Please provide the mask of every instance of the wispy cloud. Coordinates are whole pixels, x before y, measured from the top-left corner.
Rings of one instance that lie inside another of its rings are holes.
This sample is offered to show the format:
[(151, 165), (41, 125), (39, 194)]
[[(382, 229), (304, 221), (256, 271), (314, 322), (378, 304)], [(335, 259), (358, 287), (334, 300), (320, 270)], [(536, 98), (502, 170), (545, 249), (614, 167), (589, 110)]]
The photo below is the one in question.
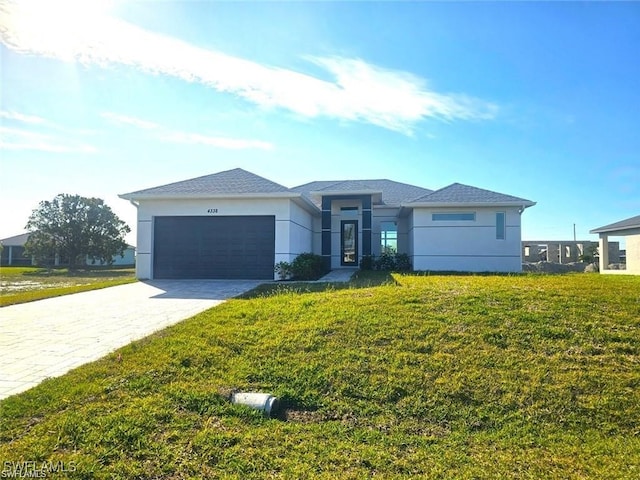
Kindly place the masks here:
[(0, 8), (0, 37), (7, 46), (17, 51), (88, 64), (125, 64), (153, 74), (166, 75), (206, 85), (220, 92), (231, 93), (261, 107), (279, 108), (307, 117), (323, 117), (369, 123), (388, 129), (410, 134), (418, 121), (430, 118), (446, 121), (494, 118), (498, 110), (496, 105), (470, 96), (437, 92), (429, 88), (425, 80), (406, 72), (382, 68), (358, 59), (338, 57), (305, 57), (308, 61), (324, 69), (333, 76), (334, 81), (327, 81), (297, 71), (265, 65), (212, 50), (204, 49), (180, 40), (151, 32), (117, 19), (87, 11), (70, 10), (58, 2), (9, 2)]
[(48, 123), (44, 118), (36, 116), (24, 114), (18, 112), (7, 110), (0, 110), (0, 118), (17, 121), (30, 124), (35, 124), (40, 125)]
[(135, 117), (109, 112), (105, 112), (100, 115), (113, 122), (125, 125), (134, 126), (146, 130), (153, 131), (154, 137), (160, 140), (175, 143), (190, 144), (194, 145), (196, 144), (209, 146), (226, 149), (256, 149), (269, 150), (273, 149), (273, 145), (268, 142), (252, 139), (236, 138), (220, 136), (213, 136), (196, 133), (172, 130), (159, 124)]
[(0, 126), (0, 149), (11, 150), (20, 150), (39, 151), (53, 153), (95, 153), (96, 149), (91, 145), (72, 143), (65, 139), (60, 139), (53, 135), (33, 132), (19, 128), (15, 128)]
[(143, 129), (147, 130), (151, 130), (158, 129), (159, 125), (153, 122), (140, 119), (135, 117), (127, 116), (110, 112), (103, 112), (101, 116), (116, 123), (130, 125)]

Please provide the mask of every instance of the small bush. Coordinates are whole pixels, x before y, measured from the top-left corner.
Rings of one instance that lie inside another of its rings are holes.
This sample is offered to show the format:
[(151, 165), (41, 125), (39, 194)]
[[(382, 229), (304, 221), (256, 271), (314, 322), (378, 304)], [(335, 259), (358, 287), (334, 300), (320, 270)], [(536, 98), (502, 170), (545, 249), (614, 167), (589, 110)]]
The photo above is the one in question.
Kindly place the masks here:
[(285, 280), (291, 277), (293, 273), (292, 268), (292, 264), (285, 261), (281, 261), (276, 264), (274, 268), (275, 273), (278, 275), (281, 280)]
[(409, 256), (403, 253), (397, 254), (389, 252), (385, 252), (380, 255), (380, 257), (374, 261), (375, 269), (383, 271), (410, 271), (412, 268)]
[(322, 256), (311, 253), (302, 253), (296, 257), (292, 263), (291, 270), (292, 270), (293, 278), (297, 280), (314, 280), (320, 278), (325, 273)]
[(375, 257), (372, 255), (366, 255), (361, 258), (360, 265), (360, 269), (365, 270), (373, 270), (373, 269), (375, 265)]
[(395, 255), (391, 253), (385, 252), (380, 255), (380, 256), (375, 263), (376, 269), (386, 271), (392, 271), (396, 269), (396, 264)]
[(395, 258), (396, 270), (401, 271), (409, 271), (413, 268), (412, 267), (410, 259), (408, 255), (404, 253), (400, 253), (402, 254), (396, 254)]

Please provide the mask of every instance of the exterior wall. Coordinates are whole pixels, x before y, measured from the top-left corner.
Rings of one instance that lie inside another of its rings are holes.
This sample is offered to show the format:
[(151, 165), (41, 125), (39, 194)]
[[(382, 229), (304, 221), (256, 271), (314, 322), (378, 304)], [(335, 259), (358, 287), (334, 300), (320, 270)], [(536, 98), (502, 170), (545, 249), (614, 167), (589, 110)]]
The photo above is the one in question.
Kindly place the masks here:
[(292, 262), (298, 254), (309, 252), (313, 252), (313, 216), (301, 207), (293, 202), (290, 202), (289, 227), (289, 252), (280, 252), (276, 251), (276, 263), (280, 261)]
[[(586, 241), (569, 241), (547, 240), (522, 241), (522, 253), (524, 262), (532, 262), (547, 261), (557, 263), (565, 263), (578, 262), (581, 255), (589, 251), (590, 248), (599, 246), (598, 242)], [(609, 263), (620, 263), (620, 257), (619, 242), (608, 242)]]
[(627, 273), (631, 274), (640, 275), (640, 233), (634, 235), (629, 235), (625, 237), (626, 245), (626, 269)]
[(304, 211), (288, 199), (276, 198), (230, 199), (216, 199), (152, 200), (143, 200), (138, 203), (138, 221), (136, 274), (138, 279), (148, 279), (153, 278), (152, 259), (153, 251), (153, 222), (155, 216), (230, 216), (253, 215), (275, 215), (275, 256), (274, 263), (284, 260), (288, 261), (303, 251), (310, 251), (312, 247), (311, 219), (305, 219)]
[[(414, 270), (493, 272), (520, 272), (522, 268), (521, 247), (521, 219), (517, 208), (484, 207), (475, 209), (469, 208), (415, 208), (411, 216), (413, 224), (410, 228), (410, 237), (413, 241), (412, 262)], [(474, 221), (432, 221), (432, 213), (470, 213), (475, 212), (476, 216)], [(504, 240), (496, 239), (496, 212), (505, 212), (506, 235)]]
[(640, 275), (640, 229), (635, 229), (630, 231), (603, 233), (599, 234), (600, 251), (608, 250), (607, 246), (609, 245), (608, 236), (620, 236), (624, 234), (626, 245), (626, 270), (608, 270), (607, 266), (612, 263), (608, 255), (600, 255), (600, 273), (613, 274), (627, 274)]

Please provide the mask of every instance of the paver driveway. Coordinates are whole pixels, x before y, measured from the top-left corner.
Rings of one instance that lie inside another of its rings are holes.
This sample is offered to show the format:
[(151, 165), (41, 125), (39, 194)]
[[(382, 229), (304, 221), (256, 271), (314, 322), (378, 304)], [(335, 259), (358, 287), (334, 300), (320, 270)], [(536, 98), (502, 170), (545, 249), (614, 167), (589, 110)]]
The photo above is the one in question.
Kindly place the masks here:
[(257, 286), (261, 281), (182, 280), (178, 281), (160, 281), (140, 282), (0, 308), (0, 399), (33, 387), (46, 378), (59, 376), (76, 367), (99, 358), (118, 348), (218, 304)]

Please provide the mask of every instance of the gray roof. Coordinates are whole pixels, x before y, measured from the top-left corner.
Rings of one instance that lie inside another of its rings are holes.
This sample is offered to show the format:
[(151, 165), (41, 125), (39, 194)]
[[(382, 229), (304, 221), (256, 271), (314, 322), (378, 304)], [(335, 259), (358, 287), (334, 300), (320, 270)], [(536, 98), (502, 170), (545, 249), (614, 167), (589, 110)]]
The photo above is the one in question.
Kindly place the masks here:
[(448, 203), (455, 204), (494, 204), (498, 205), (507, 204), (514, 204), (528, 206), (534, 205), (535, 202), (517, 197), (475, 187), (458, 183), (455, 183), (436, 191), (414, 199), (408, 203), (423, 204), (444, 204)]
[(639, 215), (624, 220), (601, 227), (591, 230), (590, 233), (603, 233), (615, 231), (634, 229), (640, 228), (640, 215)]
[(293, 196), (299, 194), (308, 201), (321, 208), (321, 195), (329, 195), (371, 193), (375, 205), (402, 206), (450, 204), (455, 205), (464, 204), (517, 205), (530, 206), (536, 203), (516, 197), (456, 183), (436, 191), (404, 183), (383, 179), (316, 181), (290, 188), (284, 186), (242, 169), (238, 168), (231, 170), (120, 195), (124, 199), (225, 196), (246, 196), (274, 195)]
[(432, 190), (404, 183), (393, 181), (386, 179), (372, 179), (368, 180), (346, 180), (318, 181), (312, 182), (292, 188), (291, 191), (300, 193), (307, 197), (317, 205), (321, 205), (319, 195), (312, 195), (313, 192), (332, 194), (339, 193), (349, 194), (349, 193), (362, 191), (379, 192), (382, 194), (381, 203), (387, 205), (397, 205), (415, 198), (432, 192)]
[(14, 236), (3, 239), (0, 240), (3, 246), (24, 246), (29, 237), (30, 233), (26, 233)]
[(133, 198), (141, 196), (164, 196), (217, 195), (270, 194), (290, 191), (283, 186), (240, 168), (234, 169), (200, 177), (142, 190), (121, 195), (122, 198)]

